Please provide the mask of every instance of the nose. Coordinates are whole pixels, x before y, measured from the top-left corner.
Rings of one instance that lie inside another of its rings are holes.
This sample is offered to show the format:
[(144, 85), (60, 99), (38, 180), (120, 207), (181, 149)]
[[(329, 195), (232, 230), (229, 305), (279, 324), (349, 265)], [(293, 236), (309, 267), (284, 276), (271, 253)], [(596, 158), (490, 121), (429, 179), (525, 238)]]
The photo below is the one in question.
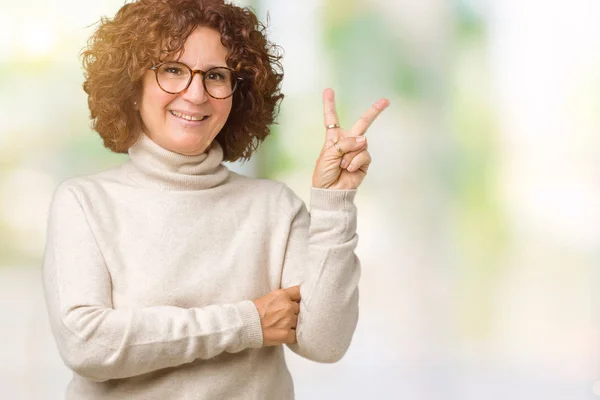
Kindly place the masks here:
[(205, 90), (203, 83), (203, 77), (200, 73), (196, 73), (193, 77), (191, 82), (187, 89), (181, 93), (182, 97), (193, 104), (200, 104), (208, 100), (208, 95)]

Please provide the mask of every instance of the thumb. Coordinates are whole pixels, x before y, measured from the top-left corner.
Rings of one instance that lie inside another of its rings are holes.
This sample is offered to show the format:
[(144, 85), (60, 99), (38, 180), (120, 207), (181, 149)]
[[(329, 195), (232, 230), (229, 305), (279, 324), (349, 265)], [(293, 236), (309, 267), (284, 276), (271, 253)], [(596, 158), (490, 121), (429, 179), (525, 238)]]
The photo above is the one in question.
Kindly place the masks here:
[(283, 289), (285, 293), (289, 296), (292, 301), (298, 301), (301, 299), (300, 290), (300, 286), (298, 285), (299, 286), (295, 286)]
[(366, 137), (362, 136), (355, 137), (350, 137), (342, 139), (336, 142), (331, 140), (328, 145), (329, 151), (341, 156), (350, 152), (354, 152), (359, 151), (364, 149), (366, 145)]

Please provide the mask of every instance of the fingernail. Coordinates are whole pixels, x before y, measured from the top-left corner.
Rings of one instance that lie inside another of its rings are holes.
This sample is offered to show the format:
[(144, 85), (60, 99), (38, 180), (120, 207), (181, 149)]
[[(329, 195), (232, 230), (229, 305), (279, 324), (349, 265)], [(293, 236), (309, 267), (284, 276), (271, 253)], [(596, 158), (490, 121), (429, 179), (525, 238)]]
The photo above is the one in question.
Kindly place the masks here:
[(352, 164), (350, 164), (347, 169), (350, 173), (351, 172), (354, 170), (355, 166)]
[(347, 163), (348, 162), (344, 159), (342, 159), (341, 164), (340, 163), (341, 168), (345, 168), (345, 167)]
[(360, 143), (365, 141), (367, 139), (363, 136), (359, 136), (357, 137), (356, 138), (356, 142)]

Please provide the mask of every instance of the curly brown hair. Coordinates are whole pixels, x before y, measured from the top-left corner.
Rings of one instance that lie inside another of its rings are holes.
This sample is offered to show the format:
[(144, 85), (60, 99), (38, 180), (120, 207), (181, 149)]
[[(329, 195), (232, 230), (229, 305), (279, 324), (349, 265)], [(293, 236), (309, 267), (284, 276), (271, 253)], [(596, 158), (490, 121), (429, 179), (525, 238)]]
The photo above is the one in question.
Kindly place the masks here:
[(117, 153), (125, 153), (136, 141), (141, 131), (142, 120), (133, 103), (140, 92), (142, 79), (148, 68), (165, 60), (174, 59), (181, 54), (185, 41), (197, 26), (206, 26), (217, 30), (221, 36), (221, 41), (228, 51), (226, 61), (243, 79), (233, 96), (232, 110), (226, 123), (216, 138), (223, 148), (225, 160), (230, 161), (249, 158), (269, 133), (279, 111), (279, 103), (284, 97), (280, 90), (283, 73), (280, 48), (267, 40), (265, 27), (250, 9), (228, 4), (223, 0), (140, 0), (123, 5), (113, 19), (102, 18), (82, 54), (85, 77), (83, 88), (88, 95), (88, 103), (93, 129), (99, 133), (108, 149)]

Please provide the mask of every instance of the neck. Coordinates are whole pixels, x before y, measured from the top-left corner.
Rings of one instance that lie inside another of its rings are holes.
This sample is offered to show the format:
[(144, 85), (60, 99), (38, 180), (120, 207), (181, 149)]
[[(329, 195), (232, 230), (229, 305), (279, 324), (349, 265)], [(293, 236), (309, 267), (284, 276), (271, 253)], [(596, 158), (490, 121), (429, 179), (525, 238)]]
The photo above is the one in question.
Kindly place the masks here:
[(157, 188), (163, 190), (197, 190), (210, 189), (223, 183), (228, 178), (229, 170), (221, 164), (223, 160), (223, 150), (216, 140), (211, 143), (204, 153), (197, 155), (185, 155), (170, 151), (160, 146), (153, 141), (144, 133), (140, 133), (139, 140), (127, 150), (131, 159), (126, 172), (139, 186)]

